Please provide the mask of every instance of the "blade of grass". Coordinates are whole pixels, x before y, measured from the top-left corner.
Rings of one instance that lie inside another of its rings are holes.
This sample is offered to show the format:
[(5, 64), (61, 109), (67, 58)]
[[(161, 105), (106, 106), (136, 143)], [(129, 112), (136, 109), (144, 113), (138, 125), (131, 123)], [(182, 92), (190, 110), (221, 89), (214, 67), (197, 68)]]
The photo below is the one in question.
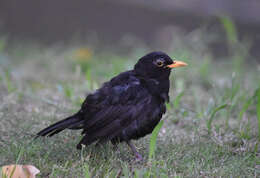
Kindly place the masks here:
[(1, 175), (0, 173), (1, 177), (2, 178), (8, 178), (6, 174), (4, 174), (4, 171), (3, 173), (2, 168), (0, 168)]
[(90, 82), (91, 82), (92, 78), (91, 73), (91, 69), (87, 69), (89, 70), (86, 70), (85, 75), (86, 80)]
[(17, 165), (21, 158), (21, 157), (23, 154), (25, 150), (24, 147), (21, 146), (16, 160), (16, 165)]
[(159, 132), (163, 124), (163, 121), (160, 121), (155, 128), (152, 133), (150, 141), (149, 150), (149, 160), (151, 160), (154, 156), (155, 151), (156, 147), (156, 142), (158, 135)]
[(138, 178), (141, 177), (140, 174), (140, 170), (136, 169), (134, 172), (134, 178)]
[(167, 110), (171, 110), (171, 104), (170, 103), (166, 103), (166, 108)]
[(93, 89), (93, 83), (91, 69), (87, 69), (89, 70), (86, 70), (85, 75), (86, 80), (88, 81), (89, 87), (92, 91)]
[(179, 108), (179, 104), (181, 99), (184, 94), (183, 90), (175, 99), (173, 103), (175, 109), (178, 109)]
[(64, 85), (63, 89), (64, 87), (64, 93), (67, 98), (71, 100), (73, 95), (73, 88), (69, 87), (68, 85)]
[(21, 157), (24, 152), (24, 147), (20, 147), (20, 148), (16, 161), (14, 168), (13, 168), (11, 173), (10, 176), (11, 177), (13, 177), (13, 175), (16, 169), (16, 165), (18, 165), (18, 161), (19, 162)]
[(7, 87), (8, 93), (10, 93), (16, 90), (15, 89), (15, 88), (12, 81), (10, 71), (7, 70), (5, 73), (6, 77), (5, 76), (6, 81), (6, 85)]
[(250, 105), (252, 104), (253, 98), (252, 97), (248, 99), (244, 104), (239, 114), (239, 120), (241, 121), (244, 114), (247, 110)]
[(84, 167), (85, 178), (90, 178), (91, 177), (90, 174), (89, 169), (89, 165), (87, 164), (85, 164)]
[(215, 108), (211, 113), (209, 118), (207, 122), (208, 133), (211, 133), (212, 125), (213, 120), (217, 112), (227, 107), (228, 105), (229, 104), (224, 104), (220, 106)]
[(220, 21), (223, 26), (225, 30), (228, 41), (230, 44), (234, 44), (237, 43), (238, 39), (237, 41), (237, 32), (236, 27), (232, 20), (228, 17), (226, 16), (222, 16), (221, 18), (220, 16)]
[(255, 93), (256, 94), (257, 102), (257, 108), (256, 106), (257, 113), (258, 127), (258, 140), (260, 140), (260, 88), (258, 88)]

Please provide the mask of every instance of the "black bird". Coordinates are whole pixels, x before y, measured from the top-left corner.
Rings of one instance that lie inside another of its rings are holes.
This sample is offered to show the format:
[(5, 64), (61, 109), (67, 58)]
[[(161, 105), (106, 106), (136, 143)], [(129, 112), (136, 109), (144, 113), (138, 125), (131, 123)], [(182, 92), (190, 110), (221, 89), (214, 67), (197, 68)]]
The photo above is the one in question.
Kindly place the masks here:
[(166, 111), (165, 103), (169, 101), (169, 84), (170, 86), (169, 76), (172, 68), (186, 66), (186, 63), (179, 61), (174, 61), (166, 54), (162, 52), (152, 52), (139, 59), (139, 61), (135, 64), (134, 69), (121, 73), (107, 82), (99, 89), (93, 93), (88, 95), (82, 105), (80, 110), (75, 114), (48, 127), (39, 132), (37, 137), (40, 136), (52, 136), (60, 132), (65, 129), (82, 129), (83, 138), (76, 147), (81, 150), (82, 145), (88, 145), (94, 142), (101, 143), (108, 141), (111, 141), (115, 145), (120, 142), (126, 142), (130, 147), (134, 153), (137, 159), (142, 159), (142, 157), (131, 142), (132, 139), (138, 139), (146, 135), (151, 133)]

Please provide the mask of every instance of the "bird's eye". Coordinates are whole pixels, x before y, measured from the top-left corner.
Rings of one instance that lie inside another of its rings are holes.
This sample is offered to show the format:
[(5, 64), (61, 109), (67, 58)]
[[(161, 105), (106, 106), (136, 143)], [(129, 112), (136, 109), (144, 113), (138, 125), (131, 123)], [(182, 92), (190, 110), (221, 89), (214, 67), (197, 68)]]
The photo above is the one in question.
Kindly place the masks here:
[(162, 67), (164, 65), (164, 61), (160, 59), (158, 59), (157, 61), (156, 59), (156, 64), (158, 67)]

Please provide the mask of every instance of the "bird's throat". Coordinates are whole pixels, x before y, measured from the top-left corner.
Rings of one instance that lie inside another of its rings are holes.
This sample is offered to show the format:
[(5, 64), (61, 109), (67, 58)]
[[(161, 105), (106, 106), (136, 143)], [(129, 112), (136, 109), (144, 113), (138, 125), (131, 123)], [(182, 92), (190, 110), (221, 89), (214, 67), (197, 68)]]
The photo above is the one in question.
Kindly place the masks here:
[(156, 96), (161, 100), (164, 102), (168, 102), (169, 100), (169, 84), (170, 84), (169, 80), (165, 80), (159, 81), (155, 79), (150, 79), (145, 81), (145, 84), (148, 90), (152, 95)]

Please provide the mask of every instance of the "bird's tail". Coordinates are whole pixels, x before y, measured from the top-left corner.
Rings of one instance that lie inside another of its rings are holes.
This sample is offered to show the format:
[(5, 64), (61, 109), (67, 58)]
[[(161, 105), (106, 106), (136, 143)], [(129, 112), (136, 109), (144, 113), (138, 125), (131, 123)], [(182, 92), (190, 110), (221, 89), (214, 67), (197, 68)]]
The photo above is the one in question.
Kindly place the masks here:
[(64, 130), (65, 129), (81, 129), (84, 121), (85, 120), (81, 119), (80, 114), (77, 113), (73, 115), (54, 124), (42, 130), (38, 133), (37, 134), (36, 138), (40, 136), (48, 136), (50, 137)]

